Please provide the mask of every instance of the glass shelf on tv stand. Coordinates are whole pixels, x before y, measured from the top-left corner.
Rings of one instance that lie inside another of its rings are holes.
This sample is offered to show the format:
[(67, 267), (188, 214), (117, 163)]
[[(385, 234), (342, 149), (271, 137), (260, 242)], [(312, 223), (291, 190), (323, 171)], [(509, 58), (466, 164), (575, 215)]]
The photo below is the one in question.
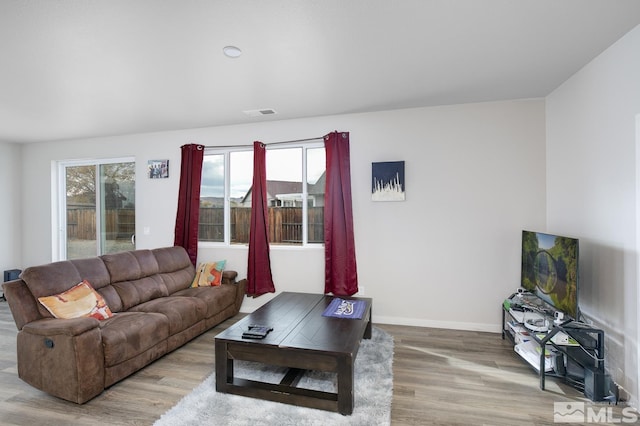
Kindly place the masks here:
[(546, 317), (553, 319), (556, 312), (556, 310), (547, 303), (535, 295), (526, 291), (524, 292), (518, 292), (513, 294), (507, 299), (514, 305), (518, 305), (525, 311), (536, 312)]
[[(555, 311), (549, 308), (531, 309), (524, 307), (522, 311), (514, 311), (503, 303), (502, 310), (502, 339), (509, 338), (515, 345), (519, 343), (516, 330), (509, 325), (508, 321), (512, 321), (527, 332), (527, 336), (540, 348), (546, 348), (539, 350), (539, 364), (535, 365), (535, 362), (520, 354), (526, 360), (532, 365), (539, 375), (540, 379), (540, 388), (544, 390), (546, 376), (553, 376), (562, 378), (573, 384), (566, 374), (559, 373), (555, 367), (551, 372), (546, 362), (546, 353), (548, 348), (555, 354), (561, 354), (584, 368), (604, 373), (604, 331), (580, 322), (569, 319), (563, 322), (554, 322)], [(537, 331), (526, 328), (523, 320), (527, 314), (545, 319), (546, 330)], [(574, 344), (565, 343), (565, 336), (575, 342)], [(558, 339), (554, 337), (562, 335), (563, 339)], [(516, 295), (512, 295), (508, 300)]]

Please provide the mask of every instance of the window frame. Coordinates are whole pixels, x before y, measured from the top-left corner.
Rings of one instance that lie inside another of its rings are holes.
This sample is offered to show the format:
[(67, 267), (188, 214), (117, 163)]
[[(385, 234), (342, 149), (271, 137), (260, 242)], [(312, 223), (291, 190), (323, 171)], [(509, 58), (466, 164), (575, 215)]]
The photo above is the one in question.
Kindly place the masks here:
[[(323, 139), (319, 138), (317, 140), (304, 142), (291, 142), (266, 145), (266, 150), (301, 148), (302, 174), (302, 230), (303, 240), (301, 244), (275, 244), (269, 243), (270, 249), (315, 249), (324, 247), (324, 242), (320, 243), (308, 241), (308, 204), (309, 198), (308, 191), (307, 172), (308, 168), (307, 161), (307, 151), (310, 149), (325, 148)], [(224, 171), (224, 241), (206, 241), (198, 240), (198, 246), (202, 248), (213, 248), (217, 247), (236, 248), (244, 248), (248, 247), (248, 243), (231, 243), (231, 202), (230, 161), (231, 153), (236, 152), (243, 152), (249, 151), (253, 152), (253, 148), (245, 146), (228, 146), (224, 147), (209, 147), (205, 148), (204, 156), (211, 155), (223, 155)], [(266, 166), (268, 171), (268, 163)]]
[[(57, 217), (53, 216), (54, 226), (54, 230), (52, 238), (52, 259), (55, 261), (67, 260), (67, 214), (66, 210), (67, 206), (66, 167), (91, 166), (98, 167), (104, 165), (122, 163), (133, 163), (136, 170), (136, 179), (137, 177), (137, 167), (136, 158), (132, 156), (101, 159), (92, 158), (88, 159), (78, 159), (60, 160), (53, 162), (56, 165), (57, 179), (51, 182), (57, 182), (56, 186), (53, 190), (58, 192), (54, 198), (57, 203), (57, 208), (53, 208), (57, 213)], [(101, 211), (102, 207), (100, 178), (99, 173), (96, 173), (96, 212)], [(96, 237), (96, 256), (99, 256), (102, 248), (101, 238)], [(101, 215), (96, 214), (96, 229), (100, 229), (102, 219)], [(135, 249), (135, 230), (132, 238), (133, 244)]]

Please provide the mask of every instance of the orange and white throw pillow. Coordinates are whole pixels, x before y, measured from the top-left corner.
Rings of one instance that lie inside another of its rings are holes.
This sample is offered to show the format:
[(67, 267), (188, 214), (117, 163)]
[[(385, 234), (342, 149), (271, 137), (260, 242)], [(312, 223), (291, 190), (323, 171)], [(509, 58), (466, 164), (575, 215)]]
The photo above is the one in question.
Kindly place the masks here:
[(103, 298), (91, 285), (88, 281), (84, 280), (70, 289), (64, 292), (54, 295), (38, 298), (39, 302), (56, 318), (67, 319), (85, 317), (92, 317), (100, 320), (110, 318), (113, 314)]
[(207, 263), (200, 263), (196, 271), (196, 275), (192, 283), (191, 287), (219, 286), (222, 282), (222, 274), (227, 261), (225, 260)]

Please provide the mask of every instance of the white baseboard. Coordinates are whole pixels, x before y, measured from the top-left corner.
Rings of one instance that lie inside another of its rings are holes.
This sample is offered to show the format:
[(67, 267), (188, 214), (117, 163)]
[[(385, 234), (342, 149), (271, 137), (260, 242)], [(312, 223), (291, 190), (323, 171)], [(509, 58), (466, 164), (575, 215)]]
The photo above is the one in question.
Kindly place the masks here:
[[(501, 328), (500, 324), (490, 324), (446, 321), (430, 320), (411, 318), (388, 316), (379, 316), (374, 313), (373, 318), (374, 323), (411, 326), (447, 329), (469, 331), (473, 331), (499, 333), (501, 332)], [(251, 313), (258, 307), (249, 307), (243, 306), (240, 310), (241, 313)]]
[(459, 330), (499, 333), (501, 332), (501, 328), (500, 324), (491, 324), (475, 323), (448, 321), (428, 320), (422, 319), (398, 317), (384, 316), (380, 316), (373, 314), (373, 323), (411, 326)]

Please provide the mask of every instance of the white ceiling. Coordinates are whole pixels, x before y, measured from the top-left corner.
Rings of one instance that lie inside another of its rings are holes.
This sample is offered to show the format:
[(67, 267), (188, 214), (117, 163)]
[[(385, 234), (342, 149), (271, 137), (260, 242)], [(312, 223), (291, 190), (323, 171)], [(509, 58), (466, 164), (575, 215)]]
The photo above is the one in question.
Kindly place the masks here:
[[(148, 0), (0, 0), (0, 142), (30, 142), (160, 131), (401, 108), (536, 97), (545, 96), (640, 22), (640, 0)], [(242, 57), (230, 60), (221, 53), (225, 45), (236, 45), (244, 51)], [(276, 110), (277, 115), (250, 117), (242, 111), (269, 108)]]

